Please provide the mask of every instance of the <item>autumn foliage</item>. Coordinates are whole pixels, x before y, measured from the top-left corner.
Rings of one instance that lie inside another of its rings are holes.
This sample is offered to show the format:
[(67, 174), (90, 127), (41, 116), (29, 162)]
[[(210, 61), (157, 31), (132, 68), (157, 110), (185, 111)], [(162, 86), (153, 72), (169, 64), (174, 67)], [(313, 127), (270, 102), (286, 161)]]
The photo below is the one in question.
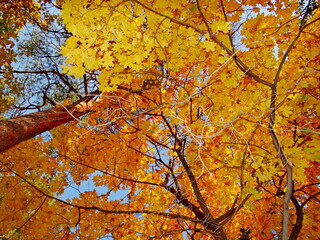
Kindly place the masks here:
[[(320, 239), (319, 189), (320, 75), (320, 13), (317, 1), (284, 1), (140, 0), (66, 0), (58, 6), (61, 22), (69, 34), (61, 48), (64, 61), (54, 72), (49, 69), (31, 73), (54, 74), (81, 100), (96, 89), (94, 101), (86, 111), (71, 121), (35, 138), (23, 142), (1, 153), (0, 218), (0, 236), (6, 239), (235, 239)], [(44, 100), (55, 97), (45, 93)], [(3, 64), (3, 74), (10, 69)], [(42, 8), (50, 1), (43, 1)]]

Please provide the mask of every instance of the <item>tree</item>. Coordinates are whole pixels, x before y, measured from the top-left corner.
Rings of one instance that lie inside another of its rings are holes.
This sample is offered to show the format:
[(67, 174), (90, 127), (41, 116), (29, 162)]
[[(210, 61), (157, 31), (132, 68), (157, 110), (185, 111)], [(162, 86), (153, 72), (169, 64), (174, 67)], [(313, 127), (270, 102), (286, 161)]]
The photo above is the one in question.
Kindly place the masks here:
[[(61, 17), (67, 29), (67, 39), (60, 49), (65, 58), (62, 74), (59, 65), (54, 68), (59, 80), (80, 99), (88, 95), (88, 76), (94, 88), (98, 84), (102, 93), (98, 101), (91, 101), (90, 113), (73, 122), (52, 129), (49, 134), (25, 141), (1, 154), (1, 218), (0, 227), (3, 238), (41, 239), (45, 238), (132, 239), (304, 239), (319, 238), (319, 149), (319, 28), (320, 12), (316, 1), (277, 1), (273, 2), (253, 1), (178, 1), (148, 0), (138, 1), (68, 0), (62, 4)], [(70, 188), (77, 189), (77, 194), (65, 196)], [(44, 99), (53, 99), (53, 93), (45, 91)]]
[(14, 49), (14, 43), (13, 39), (17, 37), (19, 31), (26, 23), (26, 19), (32, 19), (36, 18), (39, 14), (39, 8), (35, 5), (30, 0), (22, 1), (11, 1), (5, 0), (0, 2), (0, 41), (0, 52), (1, 56), (0, 63), (0, 71), (4, 68), (8, 69), (5, 74), (5, 76), (1, 76), (0, 81), (0, 112), (6, 111), (13, 99), (7, 96), (8, 90), (6, 91), (8, 87), (11, 91), (11, 93), (17, 92), (14, 82), (7, 79), (12, 79), (12, 75), (10, 71), (10, 66), (16, 55)]
[[(4, 41), (1, 42), (1, 49), (5, 58), (0, 62), (1, 84), (0, 88), (1, 92), (0, 99), (1, 103), (0, 112), (4, 112), (11, 104), (15, 104), (9, 115), (16, 115), (20, 116), (7, 120), (1, 121), (1, 139), (5, 139), (0, 144), (0, 151), (3, 151), (16, 144), (53, 128), (67, 122), (74, 120), (90, 111), (91, 103), (95, 97), (101, 93), (99, 90), (88, 92), (93, 89), (87, 86), (90, 84), (90, 78), (84, 77), (83, 81), (84, 89), (81, 90), (73, 78), (61, 73), (59, 66), (62, 62), (61, 59), (60, 48), (64, 41), (69, 35), (61, 23), (61, 20), (53, 8), (60, 9), (59, 1), (53, 2), (41, 0), (36, 3), (32, 1), (6, 1), (0, 4), (3, 13), (1, 21), (2, 27), (1, 37)], [(73, 99), (74, 103), (69, 105), (58, 103), (64, 98)], [(21, 116), (22, 113), (33, 109), (43, 110), (42, 111)], [(19, 33), (19, 30), (28, 24), (29, 25)], [(19, 36), (22, 36), (17, 40), (13, 40)], [(14, 64), (17, 60), (20, 64)], [(49, 109), (50, 104), (54, 108)]]

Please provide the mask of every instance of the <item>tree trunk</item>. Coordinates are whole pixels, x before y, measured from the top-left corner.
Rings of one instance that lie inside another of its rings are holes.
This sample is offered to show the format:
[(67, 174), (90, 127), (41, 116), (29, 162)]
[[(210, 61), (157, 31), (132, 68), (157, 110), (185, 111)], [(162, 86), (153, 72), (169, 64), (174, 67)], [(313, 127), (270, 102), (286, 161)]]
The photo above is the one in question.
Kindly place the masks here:
[(303, 203), (301, 206), (299, 203), (295, 197), (295, 196), (292, 195), (291, 199), (296, 209), (296, 221), (294, 225), (290, 235), (289, 240), (297, 240), (298, 238), (298, 236), (302, 228), (304, 216), (303, 207)]
[(97, 90), (86, 97), (70, 105), (66, 106), (57, 107), (46, 110), (33, 113), (29, 114), (6, 120), (0, 121), (0, 153), (19, 143), (34, 137), (39, 134), (52, 129), (62, 124), (70, 122), (89, 112), (91, 108), (93, 99), (96, 95), (101, 93)]

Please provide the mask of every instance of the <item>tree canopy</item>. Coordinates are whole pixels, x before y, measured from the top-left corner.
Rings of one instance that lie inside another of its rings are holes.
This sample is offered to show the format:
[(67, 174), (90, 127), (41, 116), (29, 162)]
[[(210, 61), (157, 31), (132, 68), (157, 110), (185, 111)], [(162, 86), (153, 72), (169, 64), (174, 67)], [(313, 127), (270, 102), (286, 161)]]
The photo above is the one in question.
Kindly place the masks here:
[(0, 238), (5, 239), (232, 239), (320, 239), (319, 185), (320, 81), (320, 12), (317, 0), (282, 1), (234, 0), (66, 0), (11, 1), (7, 0), (0, 4), (0, 52), (3, 56), (0, 62), (0, 111), (2, 115), (0, 139)]

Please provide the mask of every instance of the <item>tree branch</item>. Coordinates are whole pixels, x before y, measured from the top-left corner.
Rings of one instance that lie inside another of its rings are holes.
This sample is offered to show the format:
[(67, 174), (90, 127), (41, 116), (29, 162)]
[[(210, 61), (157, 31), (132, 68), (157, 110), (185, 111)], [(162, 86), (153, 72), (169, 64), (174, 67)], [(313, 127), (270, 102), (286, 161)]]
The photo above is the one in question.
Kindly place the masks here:
[(101, 93), (98, 89), (89, 95), (79, 100), (74, 103), (67, 106), (63, 106), (54, 108), (21, 116), (14, 118), (0, 121), (0, 153), (15, 145), (23, 141), (27, 140), (36, 136), (44, 132), (52, 129), (62, 124), (64, 124), (77, 119), (90, 111), (92, 105), (92, 101), (97, 95)]
[(173, 214), (169, 213), (152, 211), (144, 210), (109, 210), (105, 209), (95, 206), (83, 206), (75, 204), (73, 204), (53, 196), (43, 191), (38, 187), (33, 184), (25, 178), (10, 168), (5, 164), (2, 163), (2, 165), (15, 175), (21, 179), (33, 188), (48, 198), (53, 199), (68, 206), (73, 207), (80, 209), (87, 210), (94, 210), (105, 213), (110, 214), (149, 214), (162, 216), (171, 218), (176, 219), (182, 219), (193, 222), (199, 222), (199, 220), (195, 219), (179, 214)]
[[(237, 66), (238, 66), (240, 70), (248, 76), (253, 78), (254, 80), (267, 86), (270, 87), (272, 86), (272, 83), (268, 82), (267, 81), (262, 79), (252, 72), (248, 66), (244, 63), (242, 61), (233, 50), (229, 49), (225, 44), (218, 39), (212, 31), (207, 20), (206, 19), (201, 9), (201, 7), (198, 0), (197, 1), (197, 7), (200, 14), (205, 24), (210, 37), (210, 38), (224, 50), (228, 53), (229, 56), (233, 57)], [(205, 31), (201, 31), (204, 36)], [(232, 44), (231, 37), (230, 39), (230, 40)]]

